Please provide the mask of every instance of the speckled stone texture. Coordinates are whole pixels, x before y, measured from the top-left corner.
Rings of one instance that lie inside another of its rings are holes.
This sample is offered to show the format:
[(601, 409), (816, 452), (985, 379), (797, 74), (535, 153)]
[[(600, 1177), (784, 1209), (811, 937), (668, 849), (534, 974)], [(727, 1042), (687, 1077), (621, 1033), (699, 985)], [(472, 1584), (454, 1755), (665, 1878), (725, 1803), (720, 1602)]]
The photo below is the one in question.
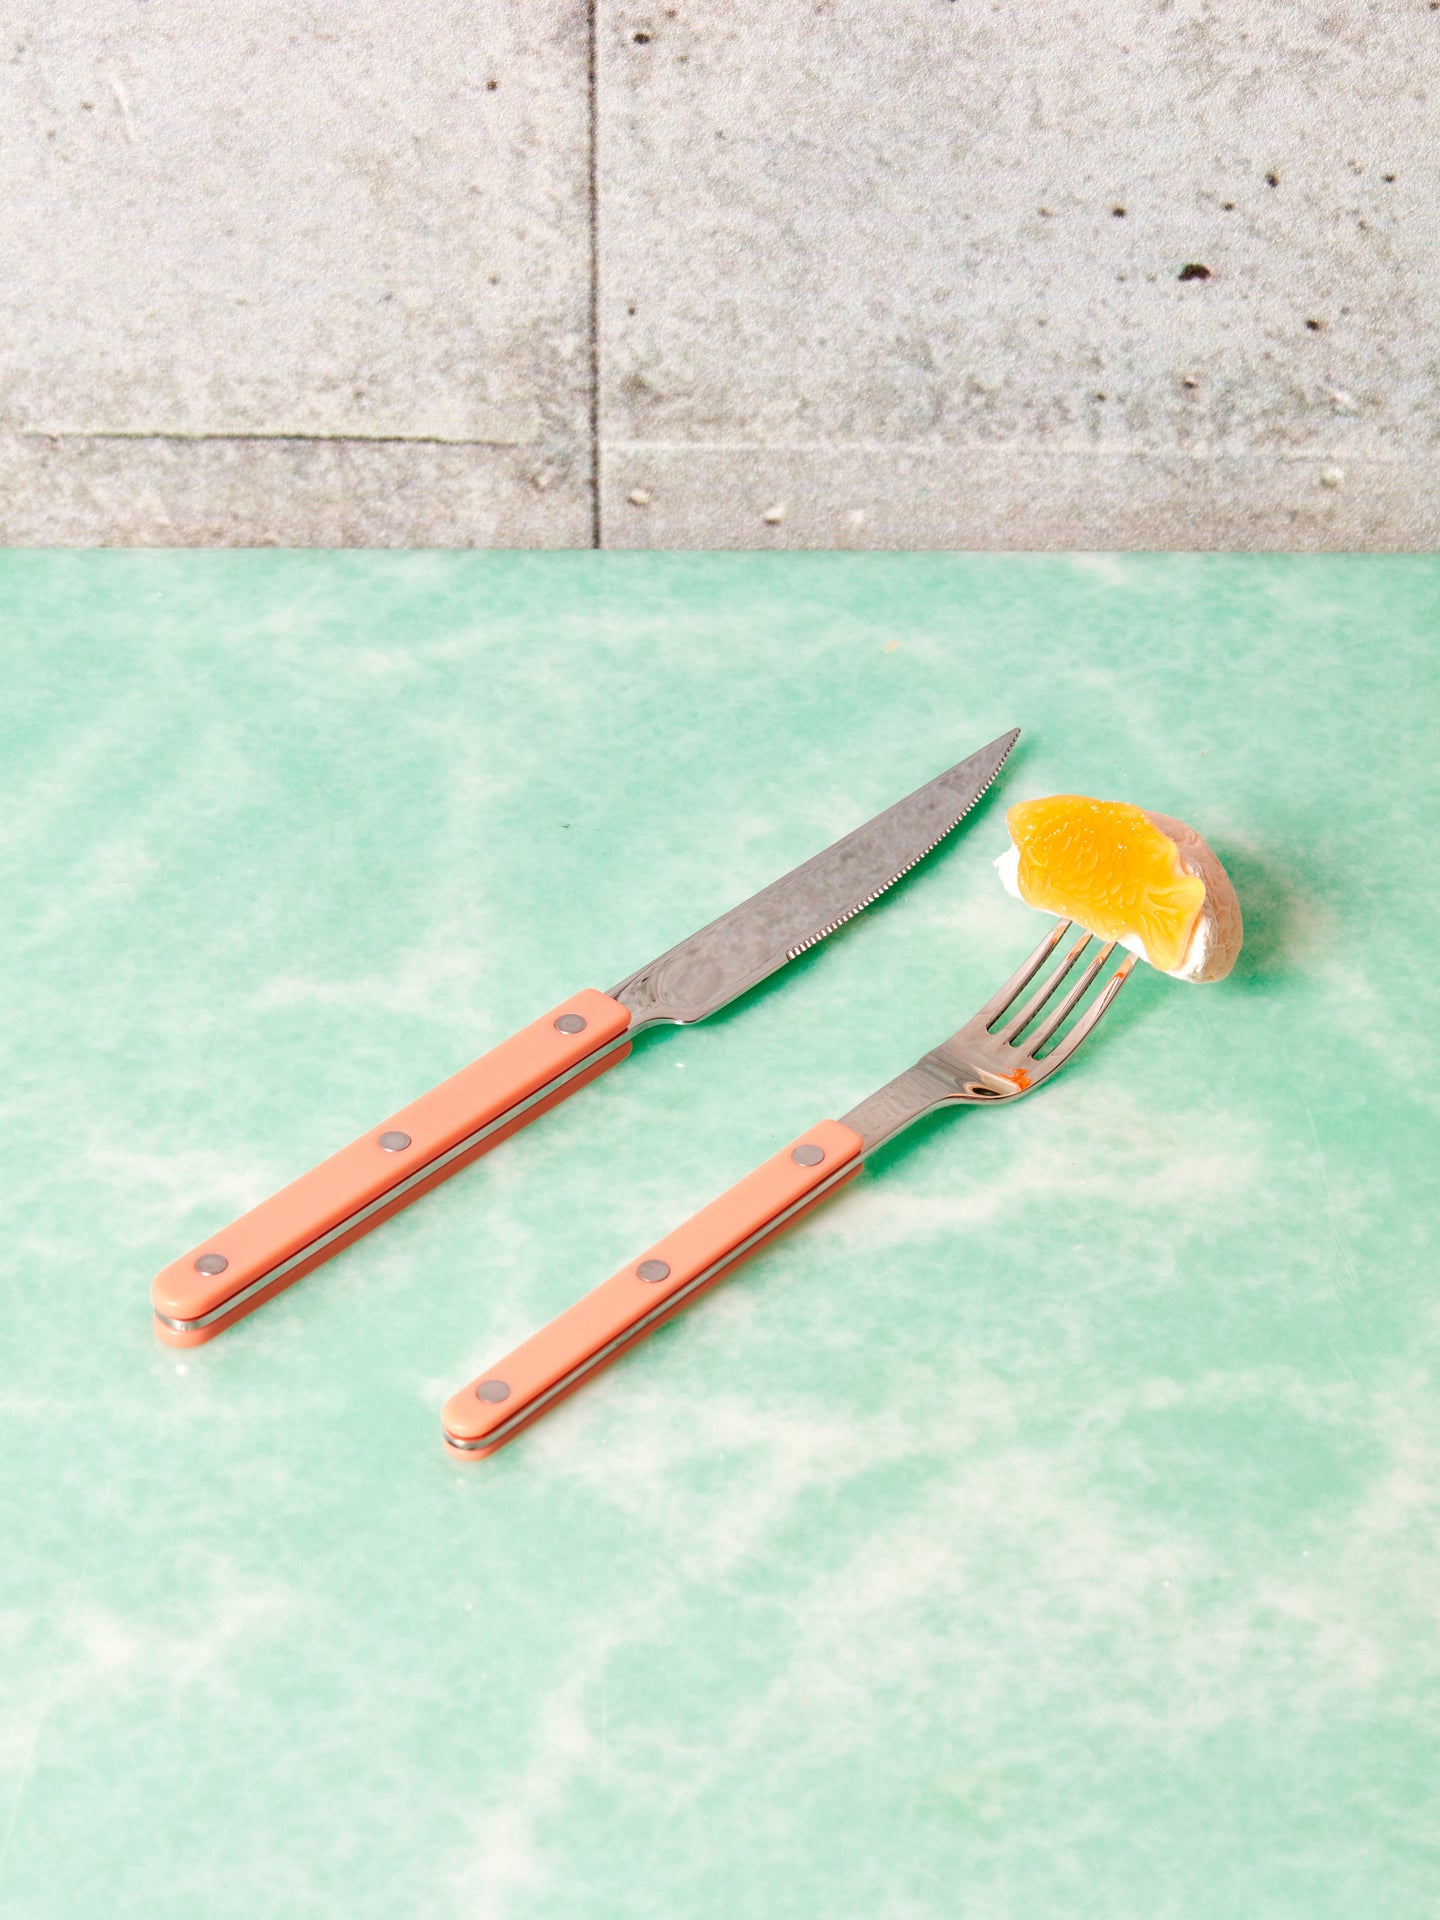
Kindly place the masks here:
[[(1402, 558), (79, 555), (0, 559), (0, 734), (5, 760), (0, 1365), (0, 1911), (27, 1920), (397, 1920), (851, 1920), (1210, 1920), (1420, 1920), (1434, 1909), (1440, 1428), (1435, 1373), (1436, 980), (1431, 912), (1440, 563)], [(1227, 982), (1193, 989), (1140, 969), (1082, 1057), (1026, 1102), (926, 1122), (817, 1213), (488, 1463), (446, 1457), (437, 1412), (467, 1378), (818, 1118), (841, 1113), (969, 1016), (1045, 924), (1003, 892), (992, 868), (1009, 800), (1059, 789), (1128, 797), (1196, 824), (1228, 863), (1246, 912), (1247, 946)], [(605, 986), (1011, 723), (1026, 729), (1005, 778), (963, 829), (885, 900), (712, 1023), (645, 1037), (628, 1061), (212, 1345), (180, 1354), (152, 1338), (148, 1281), (176, 1253), (573, 990)]]
[(0, 256), (0, 543), (584, 545), (590, 540), (588, 29), (583, 1), (426, 0), (334, 10), (247, 1), (212, 9), (181, 0), (98, 0), (96, 4), (9, 9), (0, 54)]
[(320, 13), (291, 1), (202, 9), (184, 0), (67, 0), (0, 14), (0, 544), (1431, 549), (1440, 541), (1440, 201), (1440, 11), (1425, 0), (1305, 8), (1270, 0), (1098, 0), (1088, 7), (1001, 7), (996, 0), (681, 0), (673, 6), (626, 0), (431, 0)]
[(1440, 541), (1440, 202), (1440, 14), (1418, 4), (1310, 9), (1237, 0), (1202, 6), (1114, 0), (1095, 7), (1013, 7), (980, 0), (777, 7), (768, 0), (698, 0), (671, 8), (632, 3), (607, 11), (600, 100), (604, 525), (606, 545), (973, 547), (1405, 547)]

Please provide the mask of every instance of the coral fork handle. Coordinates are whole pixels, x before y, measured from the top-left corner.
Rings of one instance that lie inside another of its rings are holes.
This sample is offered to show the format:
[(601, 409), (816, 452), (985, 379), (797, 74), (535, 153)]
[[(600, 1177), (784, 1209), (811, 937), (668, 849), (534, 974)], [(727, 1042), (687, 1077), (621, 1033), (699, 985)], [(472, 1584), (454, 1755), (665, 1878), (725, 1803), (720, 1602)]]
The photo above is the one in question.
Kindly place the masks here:
[(433, 1186), (628, 1054), (629, 1009), (594, 990), (585, 990), (558, 1006), (165, 1268), (152, 1284), (156, 1333), (172, 1345), (192, 1345), (209, 1339)]
[(861, 1137), (844, 1124), (822, 1121), (562, 1314), (448, 1401), (442, 1415), (446, 1441), (456, 1452), (473, 1457), (490, 1453), (579, 1384), (684, 1306), (693, 1297), (836, 1188), (861, 1171)]

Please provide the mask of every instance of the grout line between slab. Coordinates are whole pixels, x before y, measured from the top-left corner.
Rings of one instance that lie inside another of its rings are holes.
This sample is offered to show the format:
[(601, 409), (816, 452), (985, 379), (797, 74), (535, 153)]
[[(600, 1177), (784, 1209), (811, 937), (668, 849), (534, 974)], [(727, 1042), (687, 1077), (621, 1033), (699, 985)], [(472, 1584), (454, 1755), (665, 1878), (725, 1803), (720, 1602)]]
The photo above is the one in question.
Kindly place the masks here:
[(598, 192), (598, 55), (597, 0), (588, 0), (587, 16), (588, 178), (589, 248), (589, 301), (590, 403), (589, 414), (591, 513), (591, 547), (599, 550), (603, 543), (601, 476), (600, 401), (599, 203)]
[(953, 459), (972, 456), (1017, 455), (1039, 459), (1081, 459), (1105, 462), (1140, 460), (1156, 463), (1170, 460), (1204, 463), (1259, 461), (1263, 460), (1296, 463), (1350, 460), (1354, 463), (1406, 466), (1431, 462), (1437, 457), (1426, 449), (1413, 453), (1372, 453), (1340, 445), (1322, 449), (1231, 448), (1207, 445), (1164, 447), (1047, 444), (1024, 440), (941, 443), (924, 441), (850, 440), (792, 442), (745, 440), (628, 440), (610, 438), (601, 443), (605, 450), (617, 453), (751, 454), (777, 456), (897, 455)]
[(380, 445), (515, 448), (534, 443), (516, 438), (391, 434), (319, 433), (288, 431), (242, 432), (185, 432), (145, 429), (24, 429), (9, 435), (0, 430), (0, 439), (53, 442), (163, 442), (182, 445), (199, 444), (262, 443), (329, 445)]

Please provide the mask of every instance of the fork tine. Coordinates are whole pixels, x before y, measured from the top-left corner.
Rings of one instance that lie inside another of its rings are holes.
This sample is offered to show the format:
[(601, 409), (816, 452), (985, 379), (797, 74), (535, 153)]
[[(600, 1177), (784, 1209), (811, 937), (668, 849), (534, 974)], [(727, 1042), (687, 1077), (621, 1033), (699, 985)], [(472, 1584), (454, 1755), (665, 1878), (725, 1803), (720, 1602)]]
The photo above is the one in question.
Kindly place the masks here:
[(1062, 1024), (1082, 998), (1113, 952), (1116, 944), (1113, 940), (1104, 944), (1097, 956), (1090, 961), (1081, 977), (1066, 995), (1059, 1006), (1023, 1044), (1022, 1051), (1033, 1057)]
[(1067, 1061), (1094, 1029), (1113, 1001), (1136, 964), (1136, 956), (1128, 953), (1126, 958), (1117, 969), (1091, 1008), (1040, 1065), (1044, 1071), (1052, 1070)]
[(1037, 1016), (1049, 1001), (1090, 942), (1092, 935), (1082, 929), (1080, 938), (1025, 1005), (1020, 1013), (1010, 1020), (994, 1035), (1002, 1043), (1013, 1043), (1029, 1022)]
[(1005, 1012), (1042, 966), (1072, 924), (1069, 920), (1061, 920), (1056, 924), (1024, 963), (981, 1009), (968, 1024), (987, 1028)]

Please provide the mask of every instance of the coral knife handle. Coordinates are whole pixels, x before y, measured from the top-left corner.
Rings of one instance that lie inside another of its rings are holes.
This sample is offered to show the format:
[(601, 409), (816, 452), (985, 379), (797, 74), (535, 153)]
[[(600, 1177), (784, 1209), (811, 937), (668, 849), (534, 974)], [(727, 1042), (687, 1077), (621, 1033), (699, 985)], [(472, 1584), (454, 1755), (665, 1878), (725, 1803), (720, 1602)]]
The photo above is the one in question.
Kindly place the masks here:
[(205, 1341), (329, 1258), (353, 1240), (627, 1055), (631, 1010), (593, 989), (567, 1000), (165, 1268), (151, 1286), (156, 1331), (169, 1344), (189, 1346)]
[(862, 1138), (846, 1125), (823, 1120), (563, 1313), (448, 1401), (442, 1415), (446, 1441), (459, 1453), (472, 1457), (490, 1453), (606, 1364), (643, 1337), (821, 1199), (861, 1171)]

